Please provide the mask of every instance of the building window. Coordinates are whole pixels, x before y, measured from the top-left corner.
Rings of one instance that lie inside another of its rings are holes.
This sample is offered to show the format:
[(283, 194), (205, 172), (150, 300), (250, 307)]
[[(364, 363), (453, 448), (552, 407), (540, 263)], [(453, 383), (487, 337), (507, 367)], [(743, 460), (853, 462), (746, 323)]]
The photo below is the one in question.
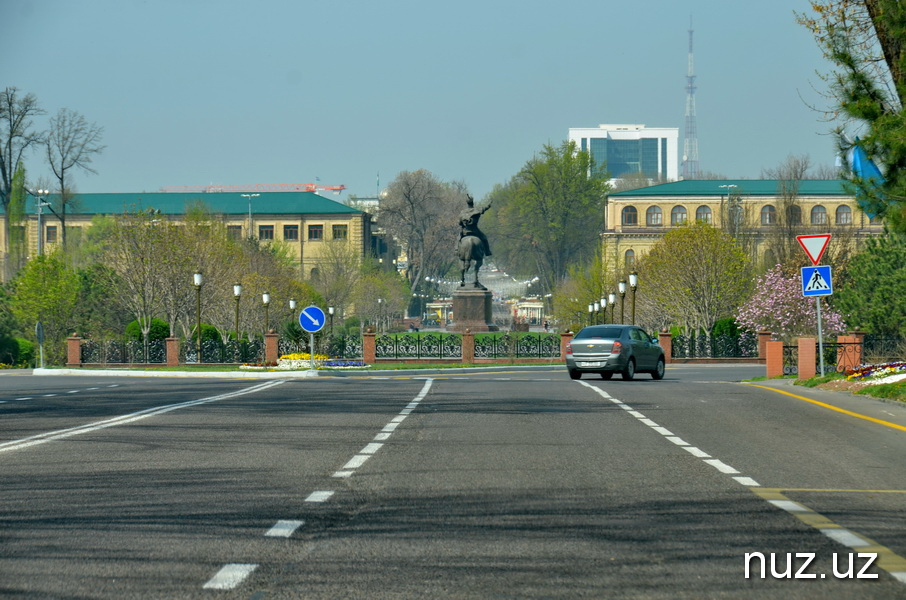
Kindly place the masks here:
[(241, 240), (242, 236), (242, 225), (228, 225), (226, 229), (228, 237), (233, 240)]
[(671, 211), (671, 225), (675, 226), (684, 225), (687, 221), (687, 212), (685, 206), (675, 206)]
[(340, 225), (332, 225), (332, 239), (337, 240), (344, 240), (348, 239), (348, 225), (344, 224)]
[(308, 225), (308, 241), (318, 241), (323, 239), (323, 225), (320, 224), (316, 225)]
[(827, 211), (822, 205), (818, 205), (813, 207), (811, 211), (811, 225), (827, 225)]
[(622, 211), (622, 224), (625, 226), (634, 226), (638, 225), (638, 213), (636, 208), (632, 206), (626, 206)]
[(647, 209), (646, 214), (646, 225), (651, 227), (652, 226), (660, 226), (663, 224), (662, 215), (662, 211), (660, 207), (656, 206), (652, 206)]
[(761, 225), (774, 225), (776, 222), (776, 211), (774, 205), (765, 205), (761, 210)]
[(793, 225), (802, 225), (802, 212), (801, 208), (797, 205), (791, 205), (787, 207), (787, 214), (788, 224)]
[(630, 249), (625, 252), (625, 265), (628, 269), (635, 265), (635, 254), (634, 250)]
[(50, 244), (57, 243), (58, 239), (58, 231), (57, 226), (46, 226), (45, 233), (45, 241)]
[(283, 239), (286, 241), (299, 241), (299, 225), (284, 225), (283, 230)]
[(259, 225), (259, 231), (258, 236), (260, 240), (274, 240), (274, 225)]
[(712, 212), (709, 206), (699, 206), (696, 211), (696, 222), (706, 223), (710, 224), (712, 221)]
[(840, 205), (836, 210), (836, 225), (852, 225), (852, 212), (850, 207), (846, 205)]

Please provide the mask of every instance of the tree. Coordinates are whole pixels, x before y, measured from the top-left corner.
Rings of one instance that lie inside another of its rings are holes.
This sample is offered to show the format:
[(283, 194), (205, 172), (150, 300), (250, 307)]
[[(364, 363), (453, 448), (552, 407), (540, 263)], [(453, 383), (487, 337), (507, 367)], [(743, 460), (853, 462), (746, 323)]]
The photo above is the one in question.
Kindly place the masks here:
[(845, 285), (836, 287), (834, 297), (834, 305), (846, 315), (847, 321), (872, 333), (891, 335), (906, 335), (906, 271), (903, 267), (906, 262), (906, 234), (894, 234), (869, 240), (865, 249), (850, 261)]
[(669, 231), (640, 262), (638, 270), (640, 285), (637, 299), (642, 307), (643, 320), (653, 318), (643, 314), (648, 313), (668, 317), (671, 323), (684, 326), (691, 331), (710, 331), (717, 320), (734, 315), (735, 310), (749, 294), (751, 283), (751, 268), (749, 259), (729, 235), (706, 223), (698, 222)]
[(74, 204), (76, 198), (66, 177), (73, 168), (96, 174), (95, 170), (90, 166), (94, 156), (106, 148), (101, 143), (103, 128), (93, 124), (89, 124), (85, 118), (77, 112), (63, 108), (50, 121), (50, 128), (45, 143), (47, 160), (56, 179), (60, 193), (57, 207), (61, 225), (63, 246), (66, 247), (66, 208)]
[(345, 314), (345, 309), (350, 303), (357, 284), (362, 275), (362, 261), (360, 255), (355, 248), (344, 240), (332, 240), (324, 242), (324, 248), (319, 261), (319, 279), (315, 287), (323, 296), (325, 301), (329, 306), (333, 306), (341, 317)]
[[(757, 279), (753, 293), (739, 308), (736, 317), (738, 325), (753, 332), (769, 331), (786, 341), (790, 341), (796, 337), (817, 334), (817, 313), (814, 299), (803, 296), (800, 275), (786, 272), (779, 264)], [(845, 331), (845, 325), (841, 314), (828, 306), (825, 298), (819, 298), (822, 305), (822, 329), (825, 334)]]
[[(589, 320), (588, 305), (602, 299), (606, 301), (609, 293), (616, 289), (616, 282), (621, 274), (614, 256), (606, 257), (600, 248), (589, 265), (575, 265), (569, 268), (568, 275), (553, 292), (551, 298), (553, 317), (561, 327), (575, 331)], [(609, 308), (608, 312), (599, 317), (599, 321), (608, 320)]]
[[(834, 105), (834, 116), (842, 116), (863, 135), (858, 144), (881, 168), (884, 181), (881, 185), (874, 178), (846, 175), (854, 186), (866, 212), (886, 217), (897, 230), (906, 232), (906, 138), (901, 134), (906, 128), (904, 105), (906, 98), (906, 6), (898, 0), (812, 0), (812, 14), (798, 14), (798, 20), (812, 32), (825, 55), (837, 68), (827, 78)], [(841, 135), (841, 151), (852, 145)]]
[(444, 183), (427, 170), (422, 169), (412, 172), (402, 171), (388, 187), (386, 196), (382, 197), (377, 214), (378, 223), (404, 250), (408, 264), (406, 274), (411, 294), (425, 275), (432, 274), (446, 274), (454, 264), (456, 243), (458, 233), (457, 218), (460, 211), (465, 205), (465, 192), (463, 183)]
[(515, 177), (505, 185), (496, 187), (489, 196), (495, 208), (486, 219), (487, 231), (498, 241), (496, 252), (511, 271), (524, 276), (539, 276), (545, 289), (552, 290), (566, 276), (570, 266), (586, 262), (592, 259), (598, 247), (603, 226), (604, 200), (608, 187), (604, 176), (590, 176), (592, 160), (588, 152), (578, 150), (575, 142), (565, 141), (559, 146), (545, 145), (540, 155), (529, 160)]
[[(21, 163), (27, 150), (33, 145), (43, 141), (42, 132), (34, 131), (32, 117), (45, 114), (38, 104), (37, 97), (33, 94), (20, 95), (16, 87), (8, 87), (0, 93), (0, 204), (7, 216), (4, 222), (3, 249), (4, 255), (8, 257), (10, 249), (10, 204), (13, 200), (14, 180), (15, 171)], [(8, 280), (11, 274), (7, 267), (4, 275)]]
[(63, 359), (65, 338), (75, 327), (80, 284), (77, 274), (67, 266), (58, 252), (52, 254), (37, 257), (25, 266), (14, 284), (14, 292), (11, 302), (12, 313), (31, 338), (35, 329), (36, 322), (41, 321), (44, 329), (47, 351), (51, 363), (59, 363)]

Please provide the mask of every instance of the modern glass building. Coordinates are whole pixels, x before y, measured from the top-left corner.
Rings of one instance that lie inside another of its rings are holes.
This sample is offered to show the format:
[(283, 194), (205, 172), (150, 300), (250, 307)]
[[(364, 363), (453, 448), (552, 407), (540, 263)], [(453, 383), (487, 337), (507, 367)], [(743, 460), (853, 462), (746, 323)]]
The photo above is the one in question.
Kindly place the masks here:
[(679, 128), (647, 128), (643, 125), (613, 125), (603, 124), (595, 128), (569, 128), (569, 140), (575, 142), (578, 148), (584, 151), (590, 151), (594, 162), (593, 174), (608, 174), (610, 179), (619, 179), (627, 175), (642, 174), (654, 181), (672, 181), (678, 179), (678, 148)]

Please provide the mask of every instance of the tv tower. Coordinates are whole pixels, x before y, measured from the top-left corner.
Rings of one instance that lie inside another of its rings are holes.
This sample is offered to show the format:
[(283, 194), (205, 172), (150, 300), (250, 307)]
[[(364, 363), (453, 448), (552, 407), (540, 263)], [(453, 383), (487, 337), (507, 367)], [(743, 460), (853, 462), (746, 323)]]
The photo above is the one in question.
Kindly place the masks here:
[(684, 179), (698, 179), (700, 175), (695, 102), (695, 82), (693, 52), (693, 36), (692, 21), (690, 16), (688, 67), (686, 89), (685, 130), (682, 171)]

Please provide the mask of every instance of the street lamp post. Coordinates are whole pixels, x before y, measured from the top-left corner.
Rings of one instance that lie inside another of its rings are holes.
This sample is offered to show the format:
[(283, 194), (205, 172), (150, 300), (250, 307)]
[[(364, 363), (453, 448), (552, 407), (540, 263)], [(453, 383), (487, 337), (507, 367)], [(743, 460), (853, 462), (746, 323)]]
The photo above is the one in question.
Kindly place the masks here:
[(194, 275), (194, 283), (196, 290), (196, 294), (197, 338), (197, 362), (202, 363), (201, 350), (202, 341), (201, 320), (201, 303), (200, 301), (201, 289), (203, 282), (203, 276), (201, 272), (196, 272)]
[(330, 336), (333, 337), (333, 322), (334, 310), (335, 310), (333, 306), (329, 306), (328, 308), (329, 322), (330, 332)]
[(588, 325), (594, 324), (593, 323), (593, 317), (594, 305), (590, 302), (588, 305)]
[(255, 197), (259, 197), (261, 194), (255, 193), (253, 194), (241, 194), (241, 197), (244, 197), (248, 199), (248, 236), (250, 239), (253, 235), (252, 220), (252, 210), (251, 199)]
[(618, 288), (620, 296), (621, 304), (621, 316), (620, 323), (623, 324), (624, 322), (624, 311), (626, 288), (626, 280), (621, 280), (618, 284)]
[(44, 198), (49, 194), (49, 190), (43, 189), (39, 189), (35, 191), (36, 202), (37, 224), (37, 253), (40, 257), (43, 253), (43, 240), (42, 219), (43, 207), (50, 206), (50, 203), (44, 202)]
[(265, 334), (267, 334), (269, 330), (269, 310), (270, 296), (268, 292), (264, 292), (262, 295), (262, 301), (264, 306), (265, 312)]
[(616, 294), (612, 291), (608, 296), (608, 300), (611, 307), (611, 323), (615, 323), (615, 314)]
[(598, 315), (600, 314), (601, 306), (599, 301), (595, 301), (594, 304), (594, 309), (596, 317), (595, 316), (596, 325), (599, 318)]
[(607, 324), (607, 305), (608, 303), (606, 298), (602, 296), (600, 299), (600, 304), (603, 315), (603, 319), (602, 324)]
[(239, 307), (242, 290), (242, 285), (238, 283), (233, 286), (233, 290), (235, 299), (235, 331), (237, 347), (238, 349), (239, 339)]
[(383, 301), (382, 297), (377, 299), (378, 306), (377, 332), (380, 333), (380, 327), (381, 329), (383, 311), (382, 309)]
[(631, 324), (635, 326), (636, 293), (638, 285), (638, 277), (637, 273), (633, 271), (629, 276), (629, 283), (632, 294), (632, 317)]

